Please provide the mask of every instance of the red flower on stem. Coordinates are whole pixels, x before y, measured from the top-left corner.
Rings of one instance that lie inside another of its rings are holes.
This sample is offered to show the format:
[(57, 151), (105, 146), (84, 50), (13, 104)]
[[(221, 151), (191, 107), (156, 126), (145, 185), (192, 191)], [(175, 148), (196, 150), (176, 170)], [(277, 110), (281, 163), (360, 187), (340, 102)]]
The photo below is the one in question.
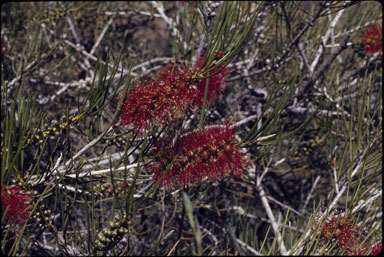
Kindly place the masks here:
[(356, 256), (368, 255), (371, 256), (376, 256), (380, 254), (382, 250), (382, 243), (380, 242), (378, 242), (372, 246), (371, 244), (367, 243), (366, 243), (361, 247), (353, 251), (349, 251), (345, 252), (349, 255)]
[(321, 233), (322, 238), (326, 241), (328, 241), (332, 239), (336, 239), (339, 247), (341, 249), (345, 247), (349, 248), (353, 248), (357, 241), (357, 237), (358, 233), (355, 227), (351, 222), (348, 216), (340, 217), (334, 216), (329, 219), (325, 223)]
[(162, 178), (164, 172), (169, 168), (161, 184), (166, 188), (176, 188), (201, 182), (206, 179), (213, 181), (223, 178), (232, 174), (241, 177), (242, 173), (242, 169), (246, 168), (246, 160), (244, 154), (239, 152), (239, 145), (234, 142), (234, 136), (235, 128), (231, 128), (227, 125), (216, 125), (207, 127), (203, 129), (190, 132), (180, 136), (170, 145), (164, 145), (164, 143), (157, 143), (153, 150), (156, 155), (155, 161), (152, 165), (152, 169), (154, 173), (153, 181), (157, 181)]
[(382, 53), (382, 42), (383, 38), (382, 33), (382, 26), (380, 26), (372, 25), (364, 31), (361, 35), (361, 44), (363, 45), (366, 52), (372, 54), (379, 52), (381, 55)]
[[(223, 68), (227, 63), (222, 63), (217, 67), (209, 72), (209, 75), (213, 74), (219, 70), (222, 69), (219, 73), (210, 77), (209, 79), (209, 83), (207, 95), (207, 103), (208, 105), (213, 103), (219, 93), (221, 93), (225, 85), (225, 80), (229, 72), (227, 67)], [(195, 99), (194, 104), (195, 106), (200, 107), (203, 105), (204, 96), (206, 84), (206, 79), (199, 79), (198, 90), (199, 88), (199, 96)], [(194, 70), (198, 70), (202, 64), (204, 59), (204, 55), (197, 60), (195, 65)], [(222, 53), (219, 51), (218, 56), (219, 58), (222, 57)], [(208, 76), (208, 74), (204, 74), (204, 76)]]
[(382, 251), (382, 242), (379, 242), (377, 243), (373, 246), (371, 250), (370, 255), (373, 256), (379, 255)]
[(2, 186), (1, 195), (1, 200), (2, 210), (4, 213), (7, 209), (7, 216), (10, 223), (16, 223), (22, 225), (27, 221), (29, 214), (30, 210), (32, 207), (31, 202), (32, 200), (31, 191), (23, 191), (20, 187), (16, 186)]
[[(168, 65), (161, 69), (154, 78), (146, 80), (141, 80), (128, 94), (120, 111), (120, 125), (132, 127), (137, 130), (148, 129), (154, 123), (161, 125), (167, 124), (183, 114), (189, 108), (198, 108), (202, 106), (203, 102), (206, 84), (207, 79), (196, 79), (196, 72), (202, 64), (203, 56), (197, 62), (194, 68), (195, 74), (189, 69), (182, 65)], [(207, 95), (207, 104), (211, 104), (222, 90), (228, 73), (228, 69), (223, 67), (227, 64), (223, 63), (208, 73), (211, 75), (223, 68), (221, 71), (209, 78), (209, 85)], [(219, 53), (218, 57), (222, 57), (222, 53)]]
[(165, 124), (173, 120), (179, 115), (186, 111), (192, 105), (192, 100), (198, 95), (198, 91), (196, 85), (194, 85), (191, 71), (183, 66), (168, 65), (159, 71), (155, 78), (148, 80), (142, 80), (132, 90), (128, 95), (120, 111), (120, 125), (130, 125), (139, 130), (143, 128), (147, 129), (155, 122), (161, 124)]

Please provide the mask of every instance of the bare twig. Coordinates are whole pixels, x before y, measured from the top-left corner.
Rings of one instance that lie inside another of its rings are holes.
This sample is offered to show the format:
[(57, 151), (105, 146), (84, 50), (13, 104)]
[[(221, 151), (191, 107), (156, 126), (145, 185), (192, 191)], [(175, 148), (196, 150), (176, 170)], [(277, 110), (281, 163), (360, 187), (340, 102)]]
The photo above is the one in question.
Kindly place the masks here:
[(176, 24), (173, 20), (166, 15), (165, 12), (163, 5), (159, 2), (157, 1), (151, 1), (151, 3), (153, 6), (158, 12), (161, 18), (167, 23), (169, 27), (172, 32), (172, 36), (176, 36), (180, 35), (180, 34), (176, 26), (175, 26)]
[[(82, 173), (76, 174), (69, 174), (65, 176), (75, 178), (79, 177), (92, 176), (105, 174), (109, 174), (112, 172), (124, 171), (126, 170), (130, 172), (131, 172), (130, 169), (137, 167), (137, 164), (131, 164), (133, 165), (129, 165), (111, 169), (106, 169), (94, 171), (90, 171)], [(132, 174), (134, 173), (132, 170)]]
[(357, 205), (352, 211), (352, 213), (354, 213), (360, 210), (369, 204), (370, 204), (379, 197), (382, 196), (382, 190), (379, 190), (375, 188), (373, 188), (369, 191), (374, 195), (371, 195), (368, 199), (360, 200)]
[(5, 81), (5, 85), (7, 85), (8, 90), (12, 88), (20, 79), (32, 70), (37, 62), (37, 60), (34, 60), (24, 68), (22, 70), (18, 76), (8, 83), (8, 81)]
[[(321, 43), (317, 51), (314, 59), (310, 66), (312, 72), (315, 68), (316, 67), (319, 60), (323, 52), (323, 45), (327, 45), (326, 44), (331, 34), (331, 30), (333, 33), (333, 30), (336, 24), (340, 18), (344, 11), (344, 9), (343, 9), (337, 13), (335, 17), (330, 23), (330, 24), (329, 28), (325, 34), (322, 38), (322, 45)], [(349, 35), (348, 33), (347, 35)]]
[(339, 189), (338, 180), (337, 173), (335, 165), (332, 169), (333, 169), (334, 180), (336, 193), (339, 193)]
[(80, 44), (80, 40), (77, 34), (74, 26), (70, 17), (68, 16), (67, 15), (66, 19), (69, 25), (70, 29), (71, 32), (77, 44)]
[(303, 206), (302, 205), (301, 212), (303, 215), (309, 202), (311, 198), (313, 193), (316, 186), (320, 180), (321, 176), (319, 175), (318, 175), (315, 180), (309, 193), (308, 194)]
[(279, 201), (271, 196), (267, 196), (269, 195), (265, 196), (271, 201), (275, 203), (292, 212), (300, 216), (303, 216), (303, 214), (289, 206)]
[(242, 257), (243, 256), (245, 255), (244, 253), (240, 247), (237, 240), (235, 239), (237, 239), (235, 234), (231, 225), (227, 226), (227, 229), (236, 249)]
[(108, 29), (112, 23), (113, 22), (113, 18), (111, 18), (107, 23), (100, 34), (97, 40), (93, 46), (90, 52), (90, 55), (93, 55), (95, 52), (98, 46), (105, 35)]
[(233, 76), (229, 81), (232, 81), (240, 79), (248, 76), (252, 76), (269, 71), (275, 70), (279, 68), (284, 61), (286, 60), (294, 46), (298, 43), (300, 39), (308, 29), (321, 15), (321, 14), (325, 7), (321, 7), (313, 18), (309, 21), (306, 24), (294, 38), (288, 45), (280, 56), (279, 56), (273, 61), (273, 65), (269, 66), (253, 72), (251, 72), (247, 75), (243, 74), (237, 76)]
[(108, 133), (113, 129), (112, 126), (108, 128), (109, 129), (100, 134), (100, 135), (85, 146), (74, 155), (71, 159), (67, 161), (64, 165), (57, 168), (57, 174), (59, 174), (65, 171), (71, 163), (72, 163), (79, 157), (84, 153), (91, 147), (100, 141), (102, 137)]
[(349, 37), (347, 33), (342, 39), (339, 44), (341, 45), (338, 47), (332, 52), (330, 54), (324, 61), (322, 65), (316, 70), (309, 79), (303, 82), (301, 86), (300, 86), (303, 93), (305, 93), (309, 91), (311, 85), (316, 82), (319, 78), (324, 72), (332, 64), (334, 60), (341, 52), (347, 48), (347, 44)]
[(301, 48), (301, 45), (299, 44), (297, 44), (297, 48), (300, 55), (302, 59), (304, 66), (306, 67), (310, 77), (311, 76), (312, 76), (313, 71), (310, 65), (309, 64), (307, 59), (304, 53)]
[(261, 181), (262, 183), (262, 178), (268, 171), (268, 167), (266, 167), (262, 175), (257, 177), (256, 186), (257, 191), (258, 191), (264, 208), (270, 221), (273, 230), (277, 238), (280, 248), (280, 253), (283, 255), (287, 255), (287, 251), (281, 235), (280, 232), (279, 227), (273, 213), (266, 196), (267, 196), (262, 186)]
[(119, 15), (124, 16), (130, 16), (134, 14), (139, 14), (152, 17), (152, 16), (157, 18), (162, 17), (158, 14), (155, 14), (150, 12), (144, 11), (134, 10), (132, 11), (126, 11), (128, 12), (122, 11), (113, 12), (109, 11), (105, 11), (104, 14), (108, 16), (115, 16)]

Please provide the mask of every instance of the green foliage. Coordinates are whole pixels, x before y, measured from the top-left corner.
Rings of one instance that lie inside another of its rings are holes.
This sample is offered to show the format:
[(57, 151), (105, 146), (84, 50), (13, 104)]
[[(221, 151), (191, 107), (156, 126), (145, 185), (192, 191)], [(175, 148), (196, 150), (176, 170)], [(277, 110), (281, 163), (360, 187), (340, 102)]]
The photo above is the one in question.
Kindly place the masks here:
[[(266, 255), (294, 254), (347, 255), (358, 250), (368, 254), (375, 243), (382, 240), (382, 53), (367, 53), (361, 43), (361, 33), (370, 26), (381, 26), (382, 11), (376, 2), (179, 2), (41, 2), (7, 3), (2, 6), (1, 105), (1, 180), (2, 198), (10, 186), (18, 186), (26, 192), (35, 192), (25, 224), (12, 224), (8, 218), (10, 208), (2, 204), (1, 233), (1, 251), (8, 255)], [(152, 168), (161, 153), (154, 155), (151, 148), (160, 141), (167, 145), (193, 130), (227, 123), (236, 127), (236, 142), (247, 157), (248, 165), (241, 178), (228, 177), (219, 181), (205, 181), (188, 187), (166, 191), (161, 182), (176, 161), (177, 156), (166, 166), (160, 179), (154, 182)], [(120, 110), (132, 89), (166, 64), (182, 64), (193, 71), (193, 79), (207, 78), (202, 108), (189, 109), (166, 125), (154, 124), (148, 129), (139, 131), (119, 123)], [(352, 225), (360, 234), (353, 247), (340, 247), (337, 240), (324, 240), (323, 229), (330, 217), (347, 215)], [(229, 69), (226, 85), (215, 103), (208, 106), (207, 98), (210, 80), (225, 68)], [(204, 60), (199, 69), (193, 70), (195, 61), (204, 54)]]

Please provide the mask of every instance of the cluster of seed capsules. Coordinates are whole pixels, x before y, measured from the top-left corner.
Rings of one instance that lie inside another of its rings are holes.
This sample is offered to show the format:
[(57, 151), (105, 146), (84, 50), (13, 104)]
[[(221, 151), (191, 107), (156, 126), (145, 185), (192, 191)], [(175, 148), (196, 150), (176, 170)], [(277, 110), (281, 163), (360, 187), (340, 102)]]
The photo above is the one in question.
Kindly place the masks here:
[(128, 233), (128, 226), (131, 222), (127, 222), (127, 218), (125, 214), (122, 218), (118, 214), (116, 215), (115, 215), (114, 219), (108, 222), (108, 226), (98, 233), (96, 237), (95, 244), (96, 249), (100, 251), (104, 251), (109, 249), (116, 245), (119, 241), (123, 238), (124, 234)]
[(101, 143), (111, 146), (113, 145), (119, 147), (121, 147), (127, 145), (128, 141), (128, 139), (124, 137), (123, 137), (117, 133), (116, 132), (112, 132), (111, 135), (106, 136), (102, 138)]
[[(45, 228), (48, 226), (47, 225), (51, 224), (55, 216), (49, 208), (44, 204), (43, 203), (39, 203), (36, 210), (31, 216), (29, 223), (33, 225), (32, 226), (40, 228)], [(39, 194), (37, 190), (28, 190), (30, 191), (25, 191), (27, 195), (28, 194), (32, 196), (32, 198), (30, 202), (31, 207), (35, 204), (37, 199), (39, 196)], [(21, 187), (21, 181), (17, 184)], [(29, 188), (28, 185), (27, 188)]]
[(112, 196), (113, 194), (120, 195), (120, 194), (128, 191), (129, 190), (129, 186), (127, 182), (126, 182), (118, 181), (120, 182), (115, 182), (114, 185), (110, 182), (104, 183), (102, 183), (95, 185), (93, 189), (95, 193), (101, 194), (104, 196)]
[(67, 120), (66, 121), (66, 116), (62, 116), (60, 124), (57, 120), (53, 120), (52, 119), (50, 127), (48, 124), (44, 124), (43, 129), (35, 128), (32, 137), (28, 139), (27, 143), (30, 144), (39, 145), (44, 144), (45, 140), (50, 139), (52, 140), (58, 137), (63, 134), (64, 130), (70, 126), (84, 115), (84, 113), (79, 115), (71, 117)]
[(32, 19), (28, 22), (29, 25), (37, 23), (46, 22), (56, 21), (61, 18), (70, 14), (82, 8), (82, 6), (75, 7), (65, 6), (65, 5), (58, 2), (60, 6), (57, 8), (46, 9), (43, 14), (42, 17), (36, 17)]
[(50, 225), (55, 217), (55, 216), (50, 209), (47, 208), (45, 204), (40, 204), (38, 207), (38, 211), (35, 212), (32, 216), (32, 222), (34, 222), (37, 227), (40, 228), (46, 227), (49, 223)]

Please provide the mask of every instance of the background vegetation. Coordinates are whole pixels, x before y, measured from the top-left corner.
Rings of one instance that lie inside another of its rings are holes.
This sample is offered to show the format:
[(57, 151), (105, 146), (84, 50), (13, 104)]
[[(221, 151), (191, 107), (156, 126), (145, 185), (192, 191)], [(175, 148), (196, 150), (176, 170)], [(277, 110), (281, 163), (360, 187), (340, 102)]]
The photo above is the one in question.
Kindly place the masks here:
[[(359, 248), (366, 255), (382, 238), (382, 53), (368, 53), (361, 43), (362, 32), (371, 26), (382, 27), (382, 8), (378, 2), (341, 1), (243, 3), (240, 8), (260, 11), (241, 47), (233, 53), (225, 88), (215, 103), (199, 110), (187, 112), (173, 123), (162, 128), (155, 125), (144, 135), (119, 125), (118, 111), (127, 91), (142, 79), (153, 75), (166, 64), (179, 63), (192, 67), (201, 54), (210, 50), (209, 40), (218, 34), (220, 26), (227, 26), (222, 46), (239, 40), (234, 31), (245, 33), (248, 23), (246, 19), (235, 25), (224, 21), (237, 9), (220, 2), (153, 2), (26, 2), (4, 4), (1, 8), (1, 147), (2, 227), (1, 248), (3, 253), (10, 255), (242, 255), (350, 254)], [(201, 122), (205, 125), (227, 122), (237, 124), (236, 137), (251, 162), (241, 178), (231, 177), (215, 182), (208, 181), (182, 189), (168, 190), (154, 185), (150, 165), (154, 158), (149, 149), (156, 138), (171, 138), (197, 128)], [(9, 186), (17, 186), (31, 195), (26, 222), (20, 225), (9, 220), (10, 208), (4, 208), (5, 189), (12, 193)], [(358, 238), (352, 247), (341, 247), (338, 238), (324, 238), (323, 227), (331, 217), (347, 217), (353, 232)]]

